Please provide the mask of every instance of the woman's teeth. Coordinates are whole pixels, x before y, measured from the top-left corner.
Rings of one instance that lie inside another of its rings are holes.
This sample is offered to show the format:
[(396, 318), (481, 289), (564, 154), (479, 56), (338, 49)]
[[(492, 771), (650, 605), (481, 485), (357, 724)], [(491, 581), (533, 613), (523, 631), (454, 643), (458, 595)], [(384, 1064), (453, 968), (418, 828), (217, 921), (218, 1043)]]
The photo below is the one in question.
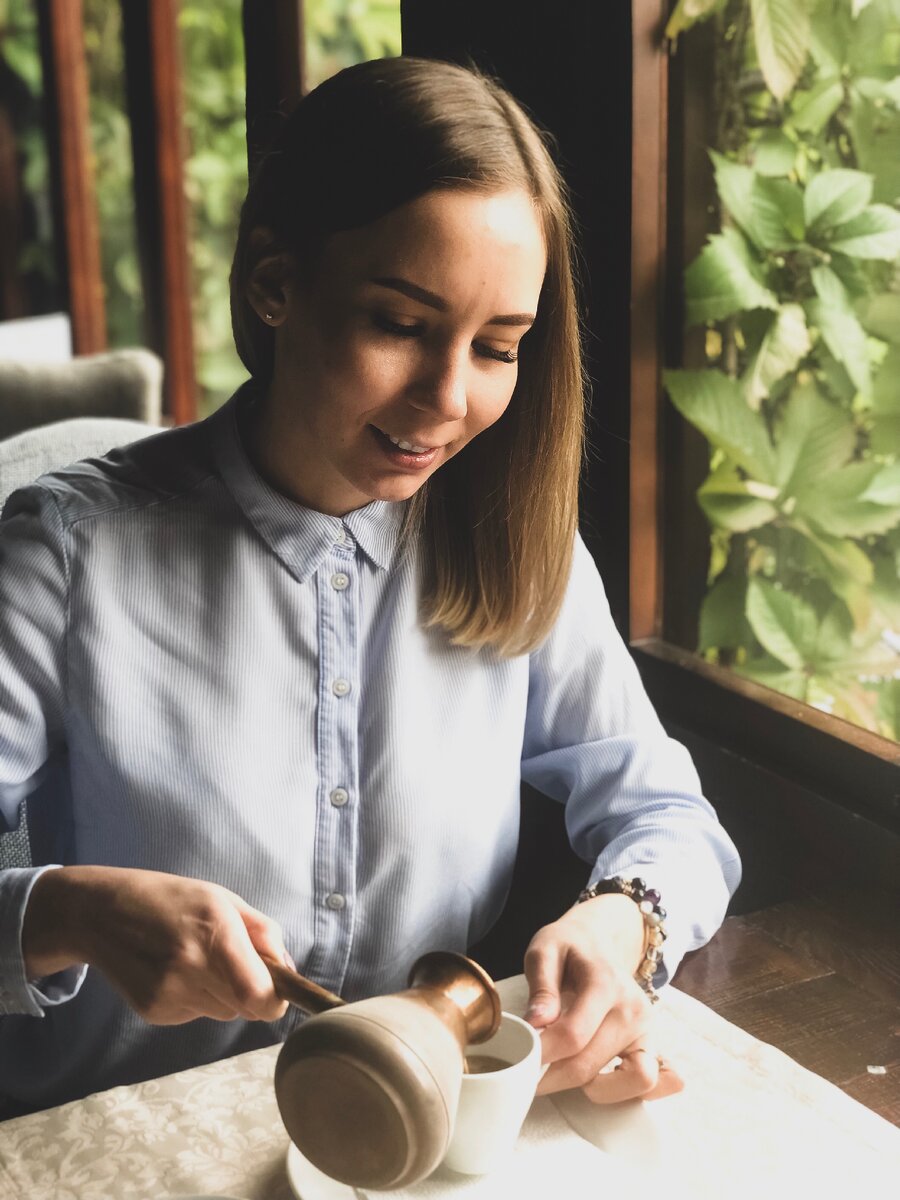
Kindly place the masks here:
[(425, 446), (418, 446), (387, 434), (388, 439), (399, 448), (407, 452), (418, 454), (426, 453), (430, 448)]

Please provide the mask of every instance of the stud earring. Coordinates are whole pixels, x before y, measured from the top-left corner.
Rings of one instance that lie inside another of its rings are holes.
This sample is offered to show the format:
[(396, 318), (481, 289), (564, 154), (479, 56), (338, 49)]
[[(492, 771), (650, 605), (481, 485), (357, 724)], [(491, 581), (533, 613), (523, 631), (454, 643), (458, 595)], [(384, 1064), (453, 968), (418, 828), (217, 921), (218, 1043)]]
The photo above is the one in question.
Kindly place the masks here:
[(274, 318), (274, 317), (272, 313), (266, 312), (265, 315), (265, 320), (269, 322), (271, 322)]

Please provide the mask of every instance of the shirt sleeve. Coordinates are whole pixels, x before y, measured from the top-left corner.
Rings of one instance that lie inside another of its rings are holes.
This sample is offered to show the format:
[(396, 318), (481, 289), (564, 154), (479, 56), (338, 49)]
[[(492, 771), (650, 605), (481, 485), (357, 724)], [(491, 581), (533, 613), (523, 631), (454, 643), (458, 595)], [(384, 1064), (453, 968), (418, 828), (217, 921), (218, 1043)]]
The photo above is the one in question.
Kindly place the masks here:
[(741, 874), (739, 855), (702, 793), (700, 782), (687, 750), (666, 733), (644, 689), (636, 667), (613, 622), (602, 583), (591, 557), (579, 536), (576, 541), (571, 578), (559, 618), (546, 642), (532, 654), (522, 768), (523, 779), (546, 795), (565, 804), (566, 827), (573, 850), (593, 866), (589, 882), (616, 875), (629, 878), (639, 875), (660, 893), (667, 916), (663, 964), (653, 981), (658, 987), (672, 977), (684, 953), (705, 944), (719, 927)]
[[(64, 746), (65, 649), (68, 577), (63, 525), (51, 491), (34, 485), (14, 493), (7, 502), (0, 523), (0, 835), (17, 826), (21, 802), (39, 786), (48, 760)], [(45, 1006), (65, 1001), (78, 991), (85, 968), (76, 968), (34, 983), (26, 981), (21, 946), (22, 925), (30, 892), (41, 872), (56, 864), (0, 869), (0, 1013), (25, 1013), (41, 1017)]]

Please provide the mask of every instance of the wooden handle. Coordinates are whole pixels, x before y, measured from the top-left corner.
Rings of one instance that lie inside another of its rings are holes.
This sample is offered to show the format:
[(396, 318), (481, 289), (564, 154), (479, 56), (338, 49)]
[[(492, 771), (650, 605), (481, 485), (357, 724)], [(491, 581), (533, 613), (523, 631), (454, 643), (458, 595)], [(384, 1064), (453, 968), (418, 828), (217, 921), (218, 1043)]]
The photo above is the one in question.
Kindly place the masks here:
[(264, 954), (260, 956), (268, 969), (272, 978), (276, 995), (309, 1015), (314, 1015), (345, 1004), (345, 1000), (306, 978), (277, 960)]

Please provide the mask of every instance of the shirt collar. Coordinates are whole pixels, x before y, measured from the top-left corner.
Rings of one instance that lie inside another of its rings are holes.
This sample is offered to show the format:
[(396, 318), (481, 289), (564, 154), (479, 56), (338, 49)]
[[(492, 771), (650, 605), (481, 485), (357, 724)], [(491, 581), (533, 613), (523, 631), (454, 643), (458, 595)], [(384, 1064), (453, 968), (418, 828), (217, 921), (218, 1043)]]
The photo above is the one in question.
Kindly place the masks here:
[(374, 501), (340, 519), (305, 507), (274, 490), (259, 474), (249, 459), (241, 437), (238, 418), (244, 406), (253, 402), (253, 386), (250, 380), (220, 409), (210, 418), (214, 455), (219, 474), (235, 502), (265, 542), (300, 582), (308, 580), (347, 531), (374, 565), (381, 569), (389, 569), (397, 549), (406, 508), (406, 502)]

